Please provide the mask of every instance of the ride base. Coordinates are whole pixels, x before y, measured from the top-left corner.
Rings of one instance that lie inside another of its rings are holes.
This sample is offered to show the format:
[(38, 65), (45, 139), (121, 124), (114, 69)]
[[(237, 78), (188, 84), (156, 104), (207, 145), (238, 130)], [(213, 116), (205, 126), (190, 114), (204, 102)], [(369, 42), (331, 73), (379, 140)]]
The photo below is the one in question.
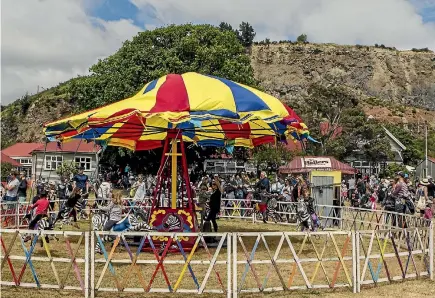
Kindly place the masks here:
[[(181, 131), (175, 130), (168, 132), (168, 137), (165, 141), (160, 167), (157, 176), (157, 183), (149, 218), (149, 225), (155, 228), (158, 232), (173, 233), (181, 233), (179, 232), (192, 233), (199, 232), (197, 216), (196, 217), (195, 205), (193, 201), (186, 157)], [(153, 236), (152, 241), (156, 247), (164, 243), (172, 242), (171, 245), (177, 245), (177, 239), (182, 246), (183, 250), (187, 251), (191, 250), (195, 243), (197, 237), (180, 237), (171, 240), (166, 236)], [(170, 207), (164, 207), (162, 196), (164, 194), (166, 198), (170, 198)], [(181, 153), (178, 153), (178, 143), (180, 148)], [(178, 250), (169, 248), (169, 251)], [(165, 186), (167, 186), (165, 194)], [(179, 199), (177, 205), (177, 197)]]

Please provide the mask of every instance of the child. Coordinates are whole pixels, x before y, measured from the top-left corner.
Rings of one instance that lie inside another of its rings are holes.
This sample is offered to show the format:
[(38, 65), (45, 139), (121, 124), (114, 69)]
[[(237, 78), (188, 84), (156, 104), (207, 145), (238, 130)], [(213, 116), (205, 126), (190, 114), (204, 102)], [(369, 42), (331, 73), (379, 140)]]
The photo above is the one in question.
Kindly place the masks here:
[(315, 231), (319, 226), (320, 228), (320, 222), (315, 212), (314, 203), (314, 199), (311, 197), (310, 196), (309, 191), (306, 187), (303, 191), (303, 197), (307, 205), (307, 210), (312, 220), (312, 230)]
[(118, 193), (114, 193), (111, 201), (108, 205), (104, 207), (102, 206), (98, 206), (99, 209), (107, 213), (109, 218), (108, 219), (103, 228), (103, 231), (110, 231), (115, 224), (122, 219), (122, 201), (121, 192), (116, 192)]
[(47, 198), (47, 193), (44, 191), (40, 193), (40, 198), (35, 203), (30, 206), (32, 210), (33, 209), (36, 208), (35, 216), (29, 225), (29, 229), (34, 229), (34, 228), (40, 219), (41, 219), (45, 216), (47, 216), (47, 212), (49, 208), (49, 201)]
[(424, 211), (424, 219), (430, 220), (433, 218), (432, 207), (431, 209), (432, 205), (432, 201), (428, 200), (427, 204)]

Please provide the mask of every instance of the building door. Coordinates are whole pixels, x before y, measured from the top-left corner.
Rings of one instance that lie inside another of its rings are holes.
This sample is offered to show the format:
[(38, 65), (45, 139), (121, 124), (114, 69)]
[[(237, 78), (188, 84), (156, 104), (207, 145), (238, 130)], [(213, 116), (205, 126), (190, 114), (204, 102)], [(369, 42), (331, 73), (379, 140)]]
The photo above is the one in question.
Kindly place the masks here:
[[(335, 217), (331, 211), (332, 207), (324, 207), (321, 205), (333, 206), (334, 200), (334, 196), (333, 177), (323, 176), (313, 176), (312, 179), (312, 195), (318, 207), (317, 209), (319, 213), (323, 209), (320, 215), (324, 217), (327, 216)], [(330, 227), (334, 224), (332, 220), (321, 219), (322, 226), (326, 227)]]

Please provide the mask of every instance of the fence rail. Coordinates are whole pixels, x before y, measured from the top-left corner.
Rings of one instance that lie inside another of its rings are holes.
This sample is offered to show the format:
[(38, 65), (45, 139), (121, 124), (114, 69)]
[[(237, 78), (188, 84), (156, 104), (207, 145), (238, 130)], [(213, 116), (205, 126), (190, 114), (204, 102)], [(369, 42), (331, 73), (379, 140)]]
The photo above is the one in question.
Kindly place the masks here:
[[(424, 227), (429, 225), (431, 221), (411, 214), (405, 214), (382, 210), (375, 210), (341, 206), (315, 205), (316, 212), (324, 228), (338, 228), (342, 230), (362, 230), (399, 228)], [(223, 198), (220, 218), (230, 218), (245, 219), (254, 222), (259, 222), (262, 220), (261, 215), (255, 209), (255, 204), (260, 202), (253, 200), (249, 201)], [(0, 203), (1, 217), (2, 226), (6, 228), (13, 228), (17, 227), (24, 228), (27, 226), (27, 221), (23, 220), (24, 217), (29, 210), (29, 203), (17, 203)], [(281, 224), (297, 225), (296, 202), (290, 202), (278, 201), (276, 211), (279, 216), (275, 216), (274, 220)], [(130, 201), (131, 205), (123, 205), (124, 212), (128, 212), (135, 207), (141, 208), (148, 211), (151, 207), (145, 203), (150, 203), (150, 198), (146, 198), (139, 202), (128, 198), (123, 201)], [(87, 211), (95, 211), (95, 209), (88, 208)], [(58, 212), (53, 210), (49, 214), (54, 214)], [(60, 206), (61, 201), (56, 201)]]

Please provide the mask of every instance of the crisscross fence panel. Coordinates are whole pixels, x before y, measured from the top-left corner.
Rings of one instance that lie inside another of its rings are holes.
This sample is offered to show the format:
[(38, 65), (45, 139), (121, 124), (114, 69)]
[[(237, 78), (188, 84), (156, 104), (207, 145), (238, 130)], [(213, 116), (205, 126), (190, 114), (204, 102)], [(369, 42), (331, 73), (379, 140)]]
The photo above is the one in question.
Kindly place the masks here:
[(356, 232), (357, 265), (358, 269), (357, 292), (361, 291), (361, 286), (368, 284), (390, 283), (393, 281), (404, 280), (408, 278), (419, 278), (425, 276), (429, 276), (433, 280), (433, 229), (431, 225), (430, 227), (364, 231), (360, 231)]
[[(230, 298), (231, 292), (230, 282), (231, 256), (231, 237), (229, 233), (212, 233), (208, 234), (188, 233), (159, 233), (133, 232), (119, 233), (95, 232), (91, 237), (91, 241), (95, 246), (98, 242), (102, 249), (102, 255), (91, 252), (92, 265), (91, 270), (91, 293), (103, 291), (150, 293), (191, 293), (200, 294), (204, 293), (225, 294)], [(195, 237), (194, 246), (186, 246), (183, 240), (187, 237)], [(112, 237), (113, 245), (104, 242), (108, 237)], [(162, 242), (166, 244), (162, 249)]]
[(0, 241), (2, 249), (1, 260), (1, 280), (0, 284), (3, 286), (15, 286), (46, 289), (75, 290), (81, 291), (85, 297), (88, 297), (89, 289), (89, 265), (90, 265), (88, 252), (89, 244), (89, 232), (71, 232), (51, 231), (43, 232), (31, 230), (1, 230)]
[(245, 233), (233, 233), (233, 297), (246, 292), (261, 292), (291, 290), (298, 290), (347, 287), (352, 292), (354, 288), (354, 280), (356, 276), (356, 268), (353, 261), (354, 257), (355, 237), (353, 232), (332, 231), (311, 233), (295, 232)]

